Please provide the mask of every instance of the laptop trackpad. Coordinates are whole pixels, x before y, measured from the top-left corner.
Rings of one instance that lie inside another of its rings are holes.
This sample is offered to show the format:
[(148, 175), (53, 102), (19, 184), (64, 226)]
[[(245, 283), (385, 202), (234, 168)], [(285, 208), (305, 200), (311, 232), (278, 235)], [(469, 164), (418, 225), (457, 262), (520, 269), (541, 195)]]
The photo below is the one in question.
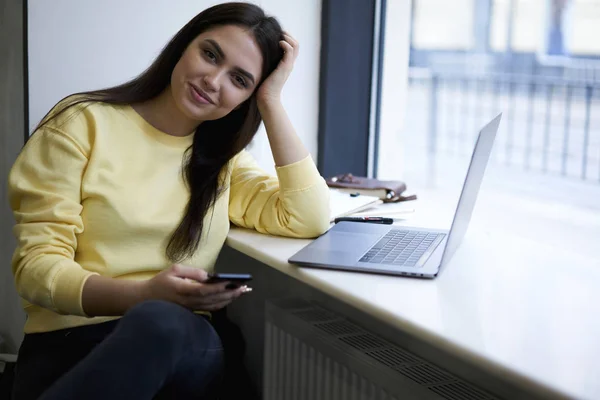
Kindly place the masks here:
[(370, 247), (374, 245), (381, 236), (380, 234), (368, 234), (330, 231), (312, 243), (311, 248), (317, 250), (323, 250), (339, 252), (356, 255), (365, 253)]

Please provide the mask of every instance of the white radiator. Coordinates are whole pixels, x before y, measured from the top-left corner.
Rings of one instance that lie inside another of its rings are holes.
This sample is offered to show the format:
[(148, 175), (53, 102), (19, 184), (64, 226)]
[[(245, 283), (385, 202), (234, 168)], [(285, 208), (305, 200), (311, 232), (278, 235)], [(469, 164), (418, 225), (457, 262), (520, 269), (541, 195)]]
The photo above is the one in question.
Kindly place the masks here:
[(264, 372), (264, 400), (402, 400), (406, 399), (491, 400), (496, 398), (471, 384), (358, 326), (348, 320), (317, 305), (300, 300), (287, 300), (267, 302), (266, 318)]

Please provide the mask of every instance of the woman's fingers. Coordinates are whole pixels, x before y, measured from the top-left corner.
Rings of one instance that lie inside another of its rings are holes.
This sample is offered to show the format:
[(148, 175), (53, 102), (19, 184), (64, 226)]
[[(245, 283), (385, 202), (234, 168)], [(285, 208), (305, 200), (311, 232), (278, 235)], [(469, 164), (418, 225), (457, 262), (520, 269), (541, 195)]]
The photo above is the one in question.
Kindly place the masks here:
[(285, 64), (291, 65), (293, 62), (295, 58), (294, 51), (293, 47), (287, 42), (282, 40), (280, 43), (281, 48), (284, 50), (284, 55), (282, 61)]
[(201, 300), (207, 304), (217, 303), (228, 300), (232, 300), (238, 297), (243, 294), (245, 287), (241, 287), (237, 289), (229, 289), (224, 292), (218, 293), (212, 295), (206, 296)]
[(291, 44), (294, 49), (298, 49), (299, 47), (299, 42), (294, 38), (292, 36), (285, 32), (283, 35), (285, 40), (289, 43)]
[(229, 301), (225, 301), (218, 303), (213, 304), (209, 306), (204, 310), (208, 311), (216, 311), (221, 309), (225, 307), (231, 303), (233, 301), (231, 300), (227, 300)]
[(188, 279), (180, 279), (177, 283), (177, 292), (181, 295), (191, 297), (199, 297), (210, 296), (219, 293), (223, 293), (229, 290), (225, 288), (230, 282), (223, 282), (207, 284)]
[(235, 289), (227, 289), (226, 291), (206, 296), (201, 296), (195, 297), (190, 295), (187, 300), (191, 308), (197, 310), (209, 310), (216, 304), (229, 303), (231, 302), (243, 294), (247, 290), (245, 286)]
[(294, 38), (289, 35), (284, 33), (283, 37), (284, 37), (285, 40), (280, 41), (280, 43), (285, 52), (286, 55), (290, 55), (293, 60), (296, 58), (299, 52), (299, 44)]
[[(234, 290), (226, 288), (232, 282), (204, 283), (208, 278), (206, 271), (193, 267), (178, 264), (171, 266), (170, 270), (165, 272), (163, 279), (165, 284), (175, 290), (177, 299), (175, 301), (193, 310), (201, 310), (208, 311), (217, 310), (226, 306), (246, 291), (245, 285)], [(286, 44), (291, 50), (291, 45)]]

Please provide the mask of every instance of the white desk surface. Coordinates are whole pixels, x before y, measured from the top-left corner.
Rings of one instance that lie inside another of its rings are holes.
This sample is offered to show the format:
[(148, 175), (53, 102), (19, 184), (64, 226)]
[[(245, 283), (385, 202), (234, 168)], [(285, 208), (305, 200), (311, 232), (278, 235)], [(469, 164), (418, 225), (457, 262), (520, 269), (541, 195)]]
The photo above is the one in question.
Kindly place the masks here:
[[(433, 280), (300, 268), (287, 263), (287, 259), (311, 241), (274, 237), (239, 228), (232, 228), (227, 241), (229, 246), (385, 321), (394, 326), (470, 360), (484, 369), (546, 390), (557, 395), (582, 399), (600, 398), (600, 214), (550, 203), (542, 205), (524, 199), (482, 194), (465, 238), (449, 265)], [(419, 200), (392, 207), (416, 208), (416, 212), (401, 224), (448, 228), (456, 201), (443, 201), (434, 193), (419, 192)]]

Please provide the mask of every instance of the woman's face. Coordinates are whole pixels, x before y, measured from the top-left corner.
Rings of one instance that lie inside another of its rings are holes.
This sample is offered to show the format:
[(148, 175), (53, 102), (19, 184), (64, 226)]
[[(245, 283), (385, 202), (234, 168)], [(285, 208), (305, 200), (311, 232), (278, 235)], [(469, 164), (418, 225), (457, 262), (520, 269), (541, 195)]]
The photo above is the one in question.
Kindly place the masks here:
[(225, 116), (250, 97), (256, 88), (262, 72), (262, 55), (260, 49), (253, 36), (240, 27), (232, 25), (216, 27), (199, 35), (186, 49), (173, 71), (171, 78), (171, 93), (179, 110), (190, 119), (197, 121), (215, 120)]

